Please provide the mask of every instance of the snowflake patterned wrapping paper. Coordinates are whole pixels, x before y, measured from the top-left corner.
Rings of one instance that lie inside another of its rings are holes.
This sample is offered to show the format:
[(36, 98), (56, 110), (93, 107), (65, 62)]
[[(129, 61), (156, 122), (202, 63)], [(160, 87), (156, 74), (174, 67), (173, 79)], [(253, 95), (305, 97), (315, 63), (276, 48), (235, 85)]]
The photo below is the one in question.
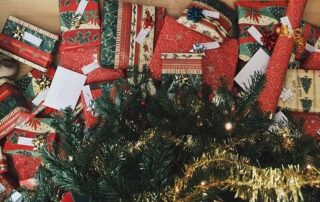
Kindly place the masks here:
[(53, 55), (57, 49), (59, 36), (55, 35), (37, 27), (12, 16), (9, 16), (0, 35), (0, 52), (13, 58), (32, 67), (44, 72), (48, 70), (45, 69), (52, 63), (54, 59)]
[(116, 35), (114, 67), (116, 69), (125, 69), (131, 66), (136, 65), (141, 68), (145, 65), (149, 66), (152, 55), (154, 50), (154, 46), (157, 32), (160, 32), (162, 25), (165, 12), (163, 8), (157, 8), (153, 6), (140, 5), (122, 2), (119, 2), (118, 7), (117, 26)]
[(287, 72), (285, 80), (279, 101), (278, 106), (288, 109), (292, 111), (301, 112), (320, 112), (320, 71), (314, 70), (290, 69)]
[[(183, 11), (181, 15), (178, 19), (177, 22), (187, 27), (188, 28), (200, 33), (216, 41), (222, 42), (227, 36), (227, 35), (231, 29), (236, 18), (236, 13), (230, 8), (217, 0), (207, 0), (203, 1), (194, 1)], [(212, 16), (206, 16), (202, 13), (208, 12), (212, 12)]]
[[(272, 51), (272, 46), (274, 46), (277, 35), (275, 34), (276, 28), (280, 22), (280, 18), (284, 17), (286, 9), (287, 4), (288, 4), (287, 0), (273, 1), (260, 1), (238, 0), (237, 3), (238, 18), (239, 32), (239, 40), (240, 46), (239, 57), (242, 61), (246, 62), (250, 60), (253, 55), (259, 50), (259, 48), (263, 47), (270, 52)], [(262, 36), (266, 38), (266, 43), (260, 44), (248, 31), (251, 26), (253, 26), (259, 31)]]
[(2, 138), (15, 128), (14, 127), (21, 123), (23, 121), (28, 117), (30, 112), (30, 108), (25, 99), (18, 90), (18, 89), (15, 85), (8, 83), (4, 83), (6, 84), (0, 85), (0, 139)]
[[(293, 51), (294, 45), (294, 41), (293, 36), (288, 35), (279, 33), (281, 34), (278, 38), (270, 60), (266, 70), (266, 83), (264, 89), (260, 95), (259, 99), (260, 105), (262, 110), (270, 112), (275, 112), (279, 98), (281, 93), (284, 80), (289, 63), (290, 58)], [(299, 28), (305, 8), (307, 0), (289, 0), (287, 8), (286, 15), (291, 23), (293, 30)]]
[[(162, 74), (163, 61), (161, 58), (161, 53), (189, 53), (194, 44), (211, 42), (213, 40), (197, 32), (195, 32), (176, 22), (174, 18), (166, 16), (164, 25), (161, 31), (150, 65), (151, 70), (154, 78), (158, 80), (162, 78), (161, 74)], [(213, 90), (217, 90), (221, 83), (221, 77), (225, 77), (229, 87), (233, 87), (233, 79), (235, 74), (238, 57), (238, 39), (228, 38), (221, 44), (219, 48), (208, 50), (205, 51), (205, 55), (203, 58), (202, 68), (203, 76), (203, 82), (213, 88)]]
[[(101, 28), (100, 30), (99, 4), (97, 0), (60, 0), (59, 8), (60, 10), (60, 26), (62, 33), (62, 43), (60, 47), (60, 65), (64, 67), (79, 73), (83, 73), (82, 68), (87, 65), (97, 62), (100, 57), (100, 45), (101, 41), (100, 36)], [(108, 81), (116, 79), (122, 76), (122, 72), (98, 67), (98, 68), (88, 73), (86, 83), (96, 83)]]

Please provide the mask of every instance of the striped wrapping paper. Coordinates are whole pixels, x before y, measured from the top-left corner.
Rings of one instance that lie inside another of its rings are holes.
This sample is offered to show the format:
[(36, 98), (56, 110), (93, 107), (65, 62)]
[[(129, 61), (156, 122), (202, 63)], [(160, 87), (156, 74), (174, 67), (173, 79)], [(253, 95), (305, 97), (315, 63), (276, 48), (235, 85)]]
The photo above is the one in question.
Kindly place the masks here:
[(161, 56), (162, 61), (163, 59), (163, 63), (162, 74), (198, 74), (202, 75), (202, 62), (203, 54), (195, 53), (162, 53)]
[[(56, 50), (58, 45), (58, 41), (59, 37), (56, 35), (46, 31), (26, 22), (12, 16), (9, 16), (7, 21), (0, 36), (0, 52), (13, 58), (23, 63), (28, 65), (41, 71), (46, 72), (47, 70), (46, 68), (50, 66), (54, 59), (53, 55)], [(38, 38), (35, 41), (40, 40), (40, 44), (34, 42), (34, 38)], [(26, 38), (27, 35), (29, 39)]]

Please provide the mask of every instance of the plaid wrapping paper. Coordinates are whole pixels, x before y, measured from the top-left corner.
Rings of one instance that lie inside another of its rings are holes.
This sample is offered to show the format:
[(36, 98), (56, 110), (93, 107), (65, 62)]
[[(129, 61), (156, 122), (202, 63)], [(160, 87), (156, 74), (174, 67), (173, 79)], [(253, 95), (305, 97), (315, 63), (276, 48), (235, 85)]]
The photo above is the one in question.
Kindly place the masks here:
[[(162, 77), (163, 61), (161, 58), (161, 53), (189, 53), (194, 44), (212, 42), (211, 39), (197, 32), (195, 32), (176, 22), (174, 18), (166, 16), (164, 25), (161, 31), (150, 65), (153, 77), (159, 81)], [(238, 57), (238, 40), (229, 38), (221, 44), (219, 48), (205, 51), (205, 55), (202, 60), (202, 73), (203, 82), (208, 85), (214, 90), (218, 89), (221, 84), (221, 77), (225, 77), (229, 87), (232, 88), (233, 84), (233, 79), (235, 74)]]
[[(177, 22), (187, 27), (188, 28), (200, 33), (216, 41), (222, 42), (227, 36), (228, 33), (231, 29), (233, 24), (231, 20), (228, 16), (224, 15), (223, 10), (222, 12), (217, 9), (216, 10), (216, 5), (223, 4), (219, 2), (210, 0), (212, 1), (194, 1), (183, 11), (181, 15), (178, 19)], [(219, 13), (219, 18), (217, 19), (209, 17), (205, 17), (201, 19), (197, 22), (194, 22), (187, 17), (189, 10), (194, 8), (211, 11)], [(225, 7), (225, 9), (232, 10), (229, 8)]]
[(18, 90), (16, 86), (12, 84), (8, 83), (6, 83), (0, 86), (0, 138), (2, 138), (10, 132), (16, 126), (29, 116), (29, 111), (30, 113), (29, 106), (25, 99)]
[[(57, 49), (58, 43), (58, 36), (48, 32), (35, 26), (21, 20), (10, 15), (6, 22), (2, 32), (0, 35), (0, 52), (13, 58), (32, 67), (45, 72), (47, 67), (52, 63), (54, 59), (53, 55)], [(36, 37), (41, 40), (40, 45), (32, 43), (25, 38), (26, 34)]]
[(287, 4), (287, 0), (273, 1), (255, 1), (255, 2), (248, 0), (240, 0), (236, 2), (238, 7), (237, 9), (238, 13), (239, 37), (240, 47), (239, 57), (242, 61), (246, 62), (250, 60), (253, 55), (263, 46), (253, 38), (247, 30), (253, 25), (262, 35), (268, 32), (274, 32), (276, 27), (280, 22), (280, 18), (285, 16), (285, 13)]
[[(101, 41), (100, 36), (101, 29), (100, 29), (99, 6), (98, 1), (94, 0), (89, 0), (84, 12), (81, 18), (79, 27), (73, 27), (71, 22), (73, 18), (73, 15), (77, 10), (80, 1), (76, 0), (60, 0), (60, 16), (62, 36), (62, 43), (59, 50), (60, 58), (60, 65), (71, 70), (82, 73), (82, 68), (98, 60), (100, 52), (100, 45)], [(108, 81), (116, 79), (122, 76), (122, 72), (108, 69), (99, 68), (88, 73), (86, 83), (88, 84)]]
[[(282, 89), (282, 87), (289, 63), (293, 51), (294, 45), (294, 41), (293, 37), (289, 37), (285, 35), (280, 35), (277, 40), (274, 50), (266, 70), (266, 83), (264, 88), (258, 99), (262, 110), (270, 112), (275, 112)], [(289, 0), (287, 8), (286, 15), (289, 19), (294, 30), (300, 26), (307, 0)]]
[(278, 106), (283, 107), (281, 108), (286, 108), (292, 111), (303, 112), (320, 112), (320, 71), (312, 70), (306, 71), (308, 70), (296, 69), (289, 69), (287, 72), (281, 95), (279, 101)]
[[(164, 16), (164, 8), (158, 8), (151, 6), (142, 5), (119, 2), (118, 7), (116, 38), (114, 68), (117, 69), (124, 69), (130, 66), (137, 65), (141, 68), (145, 65), (149, 65), (153, 52), (155, 41), (156, 33), (160, 31), (162, 24), (162, 20)], [(136, 37), (142, 29), (145, 29), (149, 27), (150, 31), (141, 44), (137, 43), (135, 40)]]

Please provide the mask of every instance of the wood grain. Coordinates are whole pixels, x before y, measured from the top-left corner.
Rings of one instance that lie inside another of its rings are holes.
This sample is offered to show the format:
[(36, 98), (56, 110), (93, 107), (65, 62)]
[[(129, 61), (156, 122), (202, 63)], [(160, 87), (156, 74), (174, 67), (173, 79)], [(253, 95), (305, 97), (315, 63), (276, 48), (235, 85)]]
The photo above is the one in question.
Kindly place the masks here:
[[(17, 17), (51, 32), (58, 33), (59, 31), (59, 15), (58, 0), (0, 0), (0, 29), (2, 30), (4, 24), (8, 16), (11, 15)], [(192, 0), (124, 0), (129, 2), (142, 4), (153, 5), (164, 7), (166, 7), (169, 15), (174, 16), (178, 16), (179, 14)], [(320, 0), (308, 0), (308, 2), (305, 13), (304, 18), (306, 21), (316, 25), (320, 25)], [(20, 70), (19, 76), (20, 76), (31, 70), (25, 65), (21, 65)], [(236, 0), (222, 0), (230, 6), (234, 8)], [(103, 1), (104, 0), (100, 0), (101, 6)]]

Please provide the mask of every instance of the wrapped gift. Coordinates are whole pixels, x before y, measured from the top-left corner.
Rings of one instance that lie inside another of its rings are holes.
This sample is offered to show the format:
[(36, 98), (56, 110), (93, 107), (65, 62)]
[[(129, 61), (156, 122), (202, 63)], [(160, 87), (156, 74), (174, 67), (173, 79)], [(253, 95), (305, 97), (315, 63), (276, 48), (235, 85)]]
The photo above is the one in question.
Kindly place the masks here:
[[(172, 17), (166, 16), (164, 25), (160, 34), (150, 65), (151, 70), (154, 78), (160, 80), (164, 61), (160, 58), (162, 53), (189, 53), (195, 44), (212, 42), (211, 39), (180, 24)], [(205, 50), (205, 55), (202, 60), (203, 79), (204, 83), (210, 86), (215, 90), (221, 85), (221, 78), (224, 77), (230, 88), (233, 86), (233, 80), (235, 73), (238, 56), (238, 40), (230, 38), (227, 38), (218, 48)]]
[(280, 97), (279, 101), (278, 106), (289, 109), (292, 111), (303, 112), (320, 112), (320, 71), (314, 70), (308, 70), (310, 71), (299, 69), (289, 69), (287, 72), (282, 91)]
[(304, 33), (306, 33), (311, 37), (309, 38), (311, 39), (307, 40), (307, 44), (305, 52), (307, 52), (308, 53), (303, 56), (305, 56), (305, 60), (303, 62), (302, 66), (307, 69), (311, 69), (320, 70), (320, 27), (315, 27), (317, 26), (311, 25), (306, 23), (304, 27), (305, 29)]
[[(242, 61), (246, 62), (250, 60), (253, 55), (259, 50), (259, 48), (263, 47), (271, 53), (273, 49), (277, 39), (278, 35), (276, 32), (277, 27), (280, 22), (280, 18), (284, 17), (286, 9), (287, 4), (287, 0), (273, 1), (255, 1), (255, 2), (248, 0), (237, 0), (238, 12), (239, 35), (240, 49), (239, 57)], [(254, 29), (256, 31), (250, 31)]]
[(6, 199), (12, 194), (14, 187), (15, 189), (15, 184), (13, 184), (12, 180), (11, 180), (9, 175), (5, 174), (1, 174), (0, 177), (0, 201), (5, 201), (5, 199)]
[(60, 202), (91, 202), (90, 198), (87, 197), (74, 192), (68, 192), (64, 194)]
[[(286, 11), (287, 21), (280, 29), (280, 34), (278, 38), (272, 55), (267, 67), (266, 72), (266, 83), (264, 88), (259, 98), (260, 105), (262, 110), (270, 112), (275, 112), (277, 105), (282, 89), (282, 87), (288, 66), (294, 46), (294, 35), (297, 28), (299, 28), (302, 18), (307, 1), (308, 0), (289, 0), (288, 6)], [(289, 22), (293, 29), (291, 30), (289, 26)]]
[(303, 120), (304, 122), (304, 130), (306, 134), (316, 137), (319, 139), (320, 139), (320, 113), (310, 113), (296, 112), (292, 112), (292, 116), (297, 119), (299, 120)]
[(6, 83), (0, 86), (0, 138), (2, 138), (10, 132), (16, 126), (22, 122), (29, 116), (29, 111), (30, 113), (29, 107), (25, 99), (18, 90), (18, 88), (14, 85), (10, 83)]
[(86, 74), (87, 78), (86, 83), (96, 83), (108, 81), (116, 79), (122, 76), (122, 72), (114, 70), (102, 69), (98, 61), (100, 50), (100, 42), (101, 44), (100, 35), (101, 29), (100, 29), (99, 6), (98, 2), (94, 0), (80, 0), (82, 1), (74, 0), (60, 0), (60, 20), (62, 35), (62, 43), (59, 50), (60, 56), (60, 65), (64, 67), (80, 73)]
[(159, 32), (161, 27), (164, 12), (164, 8), (158, 8), (151, 6), (141, 5), (122, 2), (119, 2), (118, 6), (117, 27), (116, 34), (114, 69), (124, 69), (130, 66), (136, 65), (141, 68), (145, 65), (149, 67), (150, 60), (152, 56), (155, 42), (155, 33)]
[(95, 86), (91, 85), (91, 86), (88, 85), (84, 87), (81, 94), (81, 102), (83, 107), (83, 111), (85, 120), (85, 124), (87, 128), (91, 128), (92, 127), (97, 123), (98, 119), (96, 114), (95, 113), (94, 108), (93, 101), (102, 96), (102, 90), (100, 86)]
[(40, 156), (39, 150), (41, 146), (47, 145), (50, 149), (54, 143), (56, 139), (56, 132), (51, 126), (52, 119), (48, 118), (41, 119), (35, 118), (27, 123), (16, 127), (7, 137), (7, 139), (4, 145), (4, 153), (9, 154), (25, 154), (35, 156), (37, 157)]
[(41, 71), (45, 72), (47, 67), (52, 63), (54, 59), (53, 55), (58, 45), (58, 41), (59, 37), (55, 35), (19, 19), (11, 16), (10, 15), (5, 24), (2, 32), (0, 35), (0, 52)]
[(209, 0), (205, 1), (193, 1), (183, 12), (177, 21), (179, 23), (187, 27), (188, 28), (200, 33), (216, 41), (222, 42), (227, 36), (227, 35), (231, 29), (236, 18), (236, 14), (235, 11), (225, 5), (217, 0)]

